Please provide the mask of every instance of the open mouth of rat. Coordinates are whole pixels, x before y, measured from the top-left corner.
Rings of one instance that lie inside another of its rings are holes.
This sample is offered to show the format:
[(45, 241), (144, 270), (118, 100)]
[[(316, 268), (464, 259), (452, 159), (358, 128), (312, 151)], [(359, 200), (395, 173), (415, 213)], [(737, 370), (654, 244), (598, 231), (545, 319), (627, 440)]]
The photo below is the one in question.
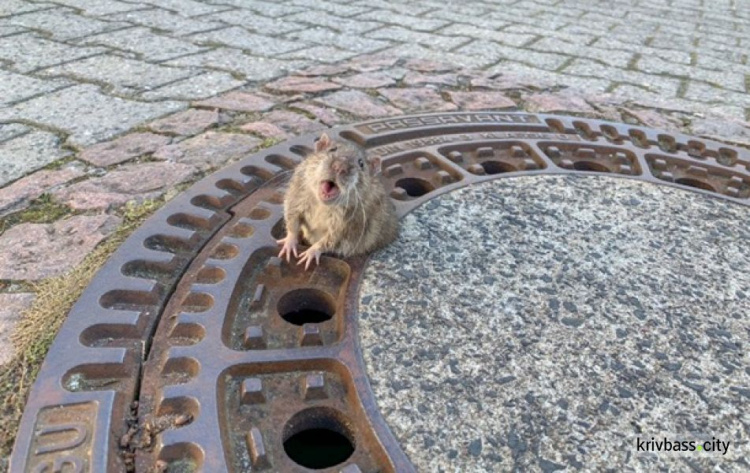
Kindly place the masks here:
[(339, 188), (334, 181), (326, 180), (321, 182), (320, 189), (321, 199), (325, 202), (330, 201), (334, 199), (339, 196), (340, 192)]

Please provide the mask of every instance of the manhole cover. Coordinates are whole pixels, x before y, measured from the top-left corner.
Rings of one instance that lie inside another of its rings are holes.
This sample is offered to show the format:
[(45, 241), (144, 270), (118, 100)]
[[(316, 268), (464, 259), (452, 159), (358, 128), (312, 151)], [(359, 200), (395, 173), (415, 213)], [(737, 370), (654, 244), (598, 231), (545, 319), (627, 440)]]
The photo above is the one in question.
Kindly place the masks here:
[[(358, 335), (358, 288), (368, 259), (324, 257), (317, 269), (307, 272), (278, 260), (275, 239), (282, 235), (282, 190), (292, 168), (309, 152), (315, 137), (305, 136), (258, 153), (198, 183), (151, 218), (120, 247), (77, 302), (51, 348), (26, 407), (12, 459), (11, 471), (285, 471), (312, 469), (333, 472), (414, 471), (414, 467), (378, 411), (363, 364)], [(509, 113), (477, 112), (421, 115), (366, 122), (331, 130), (331, 135), (358, 143), (383, 159), (383, 179), (401, 216), (437, 196), (476, 183), (504, 177), (554, 174), (609, 175), (674, 186), (746, 205), (750, 204), (750, 152), (725, 144), (638, 127), (570, 117)]]

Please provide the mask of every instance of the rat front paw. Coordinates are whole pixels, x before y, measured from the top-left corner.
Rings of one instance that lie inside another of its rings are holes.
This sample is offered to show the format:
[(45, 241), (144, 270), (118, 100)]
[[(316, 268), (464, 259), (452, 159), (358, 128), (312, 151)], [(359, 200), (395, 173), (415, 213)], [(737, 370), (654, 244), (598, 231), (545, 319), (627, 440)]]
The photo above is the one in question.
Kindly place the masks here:
[(278, 255), (279, 258), (284, 259), (289, 262), (292, 255), (293, 254), (295, 258), (298, 257), (297, 239), (292, 235), (288, 234), (284, 239), (277, 240), (277, 244), (281, 244), (283, 245)]
[(322, 253), (318, 247), (314, 245), (303, 252), (299, 256), (298, 265), (305, 263), (305, 270), (307, 270), (314, 259), (319, 266), (320, 257)]

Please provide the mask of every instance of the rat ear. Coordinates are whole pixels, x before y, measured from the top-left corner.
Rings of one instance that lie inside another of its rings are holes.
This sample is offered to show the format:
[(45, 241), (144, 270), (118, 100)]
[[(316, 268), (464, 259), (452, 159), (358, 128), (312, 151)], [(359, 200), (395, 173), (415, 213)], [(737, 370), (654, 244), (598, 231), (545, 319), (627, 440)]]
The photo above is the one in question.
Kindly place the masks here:
[(381, 163), (381, 158), (378, 156), (373, 157), (369, 158), (368, 163), (369, 161), (370, 170), (372, 175), (376, 175), (380, 171)]
[(323, 133), (320, 137), (315, 143), (315, 152), (320, 152), (330, 147), (331, 143), (331, 141), (329, 137), (326, 133)]

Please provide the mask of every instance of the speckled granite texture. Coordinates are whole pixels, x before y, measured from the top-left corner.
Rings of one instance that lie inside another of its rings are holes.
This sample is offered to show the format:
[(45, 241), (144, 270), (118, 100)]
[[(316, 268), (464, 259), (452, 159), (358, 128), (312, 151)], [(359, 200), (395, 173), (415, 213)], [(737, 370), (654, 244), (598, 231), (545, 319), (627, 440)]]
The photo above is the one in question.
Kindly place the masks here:
[[(373, 257), (360, 290), (361, 338), (369, 375), (381, 412), (419, 471), (659, 471), (748, 471), (750, 372), (747, 350), (750, 331), (750, 209), (695, 193), (619, 179), (592, 177), (534, 177), (499, 180), (452, 193), (432, 200), (405, 218), (399, 242)], [(698, 451), (679, 454), (637, 452), (636, 438), (698, 439), (698, 433), (732, 442), (726, 455)]]

